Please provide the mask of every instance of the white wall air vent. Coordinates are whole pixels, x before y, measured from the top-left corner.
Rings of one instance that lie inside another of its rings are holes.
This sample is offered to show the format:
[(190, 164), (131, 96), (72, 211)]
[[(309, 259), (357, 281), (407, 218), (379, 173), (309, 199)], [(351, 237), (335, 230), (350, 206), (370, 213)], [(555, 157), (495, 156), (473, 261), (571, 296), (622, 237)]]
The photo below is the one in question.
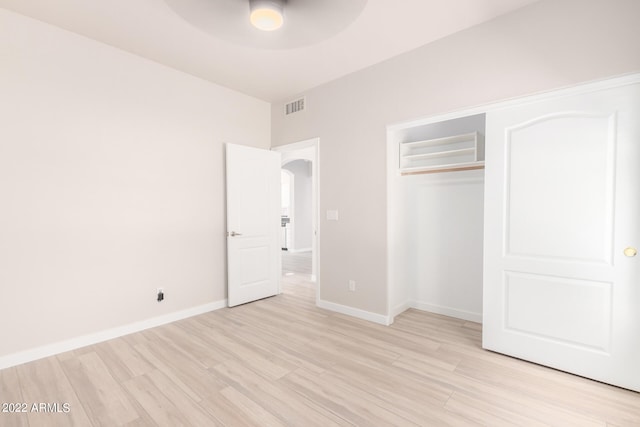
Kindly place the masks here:
[(288, 115), (301, 111), (305, 110), (305, 97), (296, 100), (285, 104), (285, 116)]

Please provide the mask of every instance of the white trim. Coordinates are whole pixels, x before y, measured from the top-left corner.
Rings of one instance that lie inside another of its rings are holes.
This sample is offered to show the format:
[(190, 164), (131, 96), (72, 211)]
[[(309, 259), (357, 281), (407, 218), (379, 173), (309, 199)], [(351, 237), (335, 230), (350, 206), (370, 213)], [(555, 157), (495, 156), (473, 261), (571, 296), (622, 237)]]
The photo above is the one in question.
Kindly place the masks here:
[[(388, 125), (387, 130), (387, 156), (386, 172), (387, 176), (386, 183), (387, 196), (386, 211), (387, 215), (386, 232), (387, 243), (386, 247), (387, 269), (386, 282), (387, 312), (390, 317), (390, 323), (392, 323), (394, 318), (395, 308), (394, 304), (398, 302), (395, 297), (399, 291), (399, 286), (396, 281), (396, 268), (397, 270), (395, 255), (397, 251), (396, 245), (400, 239), (396, 235), (396, 228), (399, 221), (398, 208), (399, 204), (398, 200), (399, 196), (397, 189), (400, 176), (398, 172), (399, 162), (399, 142), (395, 137), (397, 132), (393, 132)], [(405, 300), (407, 296), (405, 292), (399, 300)]]
[(387, 126), (387, 131), (397, 131), (407, 128), (478, 114), (488, 113), (493, 110), (501, 109), (523, 104), (559, 97), (596, 91), (633, 84), (640, 83), (640, 73), (633, 73), (615, 77), (610, 77), (581, 83), (577, 83), (562, 87), (549, 89), (541, 92), (518, 96), (500, 101), (492, 102), (463, 109), (451, 111), (441, 114), (394, 124)]
[(227, 300), (226, 299), (171, 313), (98, 332), (73, 338), (63, 341), (15, 353), (0, 357), (0, 369), (3, 369), (73, 350), (134, 333), (205, 313), (227, 307)]
[(342, 305), (323, 300), (319, 300), (317, 304), (320, 308), (362, 319), (386, 326), (390, 326), (391, 322), (391, 317), (347, 306)]
[(425, 302), (419, 301), (411, 301), (410, 304), (411, 308), (456, 318), (469, 321), (478, 323), (482, 323), (482, 313), (478, 313), (461, 310), (448, 307), (431, 304)]

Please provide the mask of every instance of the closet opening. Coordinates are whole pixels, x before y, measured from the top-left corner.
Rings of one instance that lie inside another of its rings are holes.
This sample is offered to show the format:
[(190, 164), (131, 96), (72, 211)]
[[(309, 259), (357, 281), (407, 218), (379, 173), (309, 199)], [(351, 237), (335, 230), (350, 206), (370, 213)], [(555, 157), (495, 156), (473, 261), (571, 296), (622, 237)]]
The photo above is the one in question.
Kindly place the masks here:
[(389, 258), (389, 312), (391, 319), (410, 307), (475, 322), (482, 322), (483, 274), (484, 150), (485, 114), (479, 113), (460, 117), (454, 116), (435, 118), (388, 127)]

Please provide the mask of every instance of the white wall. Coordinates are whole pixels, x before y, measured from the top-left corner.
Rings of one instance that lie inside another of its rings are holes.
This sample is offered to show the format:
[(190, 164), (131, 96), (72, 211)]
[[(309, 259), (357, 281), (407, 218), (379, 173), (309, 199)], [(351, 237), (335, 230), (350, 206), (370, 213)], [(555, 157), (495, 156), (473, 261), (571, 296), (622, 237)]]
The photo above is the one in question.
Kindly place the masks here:
[(293, 240), (289, 249), (293, 251), (310, 250), (312, 246), (312, 179), (311, 162), (306, 160), (298, 159), (285, 164), (282, 168), (289, 171), (293, 174), (294, 184), (294, 206), (292, 222), (293, 234)]
[[(270, 144), (270, 112), (268, 104), (46, 24), (0, 9), (0, 201), (0, 323), (3, 327), (0, 357), (50, 344), (220, 301), (226, 299), (225, 218), (223, 142), (229, 142), (268, 148)], [(155, 301), (155, 288), (164, 287), (166, 299), (161, 304)]]
[(406, 233), (411, 241), (405, 257), (396, 268), (403, 268), (413, 272), (408, 278), (410, 306), (422, 309), (474, 321), (482, 321), (483, 231), (484, 181), (483, 170), (439, 174), (419, 175), (402, 178), (407, 187), (405, 205)]
[[(394, 244), (387, 241), (386, 132), (387, 125), (587, 81), (640, 70), (639, 27), (640, 2), (636, 0), (544, 0), (523, 9), (425, 46), (364, 70), (326, 84), (305, 93), (307, 110), (284, 118), (282, 102), (272, 105), (272, 141), (275, 146), (318, 136), (322, 140), (320, 189), (321, 237), (320, 296), (322, 300), (382, 315), (388, 314), (387, 249)], [(329, 209), (339, 210), (339, 221), (326, 221), (324, 212)], [(357, 291), (348, 292), (348, 279), (357, 280)], [(389, 282), (403, 279), (393, 276)]]

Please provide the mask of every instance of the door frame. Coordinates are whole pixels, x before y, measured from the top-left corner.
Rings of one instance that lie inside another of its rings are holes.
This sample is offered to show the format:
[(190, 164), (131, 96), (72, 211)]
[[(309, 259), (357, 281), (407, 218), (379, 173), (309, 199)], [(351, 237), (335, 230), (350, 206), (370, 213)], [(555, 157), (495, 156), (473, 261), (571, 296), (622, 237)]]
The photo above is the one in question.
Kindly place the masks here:
[(274, 147), (271, 149), (281, 153), (281, 166), (293, 160), (304, 159), (312, 161), (312, 226), (313, 230), (312, 237), (312, 273), (311, 277), (312, 281), (316, 283), (316, 305), (320, 300), (320, 290), (321, 286), (320, 275), (320, 182), (320, 138), (317, 137), (297, 142)]

